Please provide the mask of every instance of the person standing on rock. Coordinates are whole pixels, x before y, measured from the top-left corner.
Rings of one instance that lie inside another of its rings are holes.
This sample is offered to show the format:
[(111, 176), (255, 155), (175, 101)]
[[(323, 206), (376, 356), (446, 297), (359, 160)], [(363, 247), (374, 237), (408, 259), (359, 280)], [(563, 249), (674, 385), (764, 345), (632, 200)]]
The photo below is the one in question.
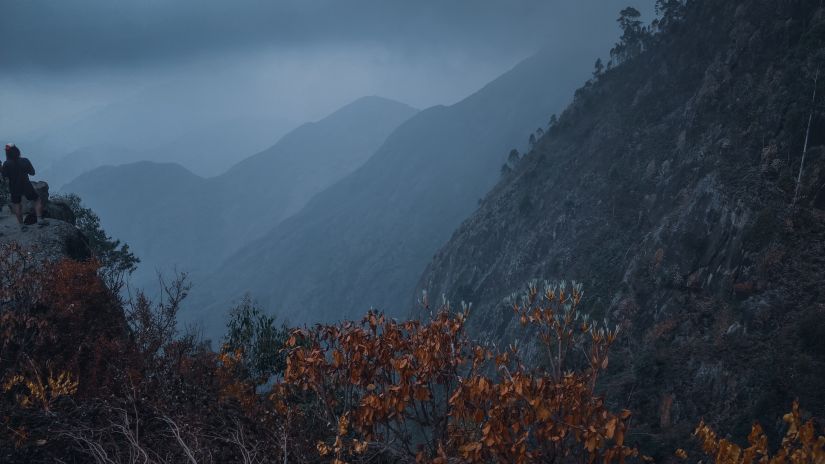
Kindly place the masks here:
[(7, 144), (5, 147), (6, 161), (2, 164), (2, 176), (8, 179), (11, 202), (11, 208), (15, 215), (21, 227), (25, 227), (22, 210), (22, 197), (24, 196), (30, 201), (35, 202), (35, 210), (37, 217), (38, 225), (43, 226), (47, 225), (47, 221), (43, 217), (43, 205), (41, 199), (35, 190), (29, 178), (30, 175), (34, 175), (35, 171), (30, 161), (26, 158), (21, 156), (19, 148), (13, 144)]

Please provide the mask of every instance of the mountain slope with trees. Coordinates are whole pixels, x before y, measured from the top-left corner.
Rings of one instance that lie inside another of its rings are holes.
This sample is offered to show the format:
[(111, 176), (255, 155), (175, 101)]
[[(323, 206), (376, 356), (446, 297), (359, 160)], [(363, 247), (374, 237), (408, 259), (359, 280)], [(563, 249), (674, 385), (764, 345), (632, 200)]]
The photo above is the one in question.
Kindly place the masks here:
[(421, 271), (441, 244), (448, 239), (455, 227), (474, 210), (478, 201), (498, 179), (500, 167), (513, 147), (523, 146), (534, 129), (546, 126), (553, 113), (564, 107), (582, 76), (576, 70), (588, 68), (581, 58), (545, 52), (528, 59), (461, 102), (449, 107), (438, 106), (423, 111), (398, 128), (366, 164), (313, 199), (303, 210), (227, 260), (210, 280), (194, 291), (191, 318), (212, 320), (210, 328), (220, 327), (226, 305), (248, 292), (268, 309), (293, 322), (326, 321), (356, 316), (369, 307), (398, 311), (405, 296), (411, 292)]
[(651, 29), (636, 26), (633, 11), (622, 11), (626, 33), (613, 51), (610, 69), (597, 69), (595, 78), (577, 92), (576, 99), (532, 151), (512, 168), (436, 256), (423, 275), (413, 298), (425, 290), (454, 302), (473, 302), (467, 329), (484, 340), (500, 343), (517, 339), (519, 323), (508, 297), (531, 279), (582, 281), (588, 290), (584, 298), (594, 319), (608, 318), (623, 329), (604, 384), (610, 399), (637, 412), (632, 436), (658, 457), (672, 456), (674, 441), (690, 432), (700, 417), (745, 436), (752, 417), (769, 424), (796, 398), (809, 405), (825, 405), (825, 359), (822, 274), (825, 264), (825, 89), (821, 73), (825, 58), (825, 10), (820, 1), (702, 1), (658, 1), (663, 13)]
[[(298, 212), (310, 198), (349, 174), (366, 162), (397, 127), (416, 113), (414, 109), (398, 102), (378, 97), (364, 97), (339, 109), (321, 121), (302, 125), (283, 137), (275, 146), (242, 161), (212, 180), (212, 188), (224, 193), (215, 199), (224, 214), (224, 218), (234, 231), (235, 240), (245, 243), (264, 234), (284, 219)], [(251, 200), (255, 206), (253, 211), (237, 203)]]

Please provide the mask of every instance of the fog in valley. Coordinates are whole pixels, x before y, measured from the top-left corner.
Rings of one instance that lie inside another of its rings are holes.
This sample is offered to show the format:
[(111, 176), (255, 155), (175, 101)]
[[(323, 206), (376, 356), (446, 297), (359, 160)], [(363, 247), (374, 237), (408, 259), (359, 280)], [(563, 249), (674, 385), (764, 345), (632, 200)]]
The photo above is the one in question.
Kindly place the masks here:
[(0, 0), (0, 135), (6, 146), (0, 173), (0, 463), (189, 464), (398, 464), (592, 463), (825, 464), (825, 3), (815, 0)]
[[(499, 167), (510, 148), (526, 150), (528, 136), (566, 106), (598, 57), (605, 58), (618, 33), (616, 18), (621, 2), (600, 0), (577, 2), (526, 0), (517, 2), (257, 1), (110, 2), (101, 0), (66, 2), (4, 0), (0, 26), (12, 40), (0, 50), (0, 137), (18, 144), (39, 169), (36, 179), (48, 181), (53, 193), (76, 193), (99, 217), (108, 234), (127, 243), (141, 262), (129, 281), (137, 288), (155, 287), (157, 273), (188, 272), (194, 287), (182, 319), (206, 328), (210, 336), (220, 336), (227, 308), (248, 293), (274, 313), (303, 321), (350, 317), (371, 304), (399, 314), (408, 310), (411, 291), (429, 258), (497, 180)], [(307, 228), (297, 236), (282, 235), (280, 224), (297, 214), (290, 227)], [(245, 264), (237, 253), (258, 254), (273, 247), (265, 259)], [(321, 292), (320, 280), (330, 280), (338, 290)], [(327, 307), (333, 297), (346, 300), (337, 311)], [(354, 230), (346, 224), (355, 216), (363, 219)], [(652, 4), (637, 5), (647, 15)], [(406, 209), (420, 214), (395, 216)], [(296, 307), (307, 300), (314, 309)], [(359, 261), (364, 269), (348, 268)]]
[(544, 45), (567, 51), (560, 44), (573, 41), (584, 54), (605, 54), (616, 34), (615, 17), (619, 3), (607, 8), (601, 1), (573, 2), (524, 0), (513, 7), (507, 2), (425, 2), (243, 1), (112, 2), (97, 0), (67, 2), (4, 0), (0, 24), (6, 37), (0, 52), (0, 101), (5, 109), (0, 116), (0, 134), (7, 140), (16, 140), (42, 159), (52, 161), (82, 148), (93, 152), (96, 159), (118, 162), (150, 159), (178, 161), (197, 174), (207, 176), (218, 174), (239, 160), (274, 143), (284, 133), (302, 123), (319, 119), (360, 96), (379, 95), (420, 108), (457, 102)]

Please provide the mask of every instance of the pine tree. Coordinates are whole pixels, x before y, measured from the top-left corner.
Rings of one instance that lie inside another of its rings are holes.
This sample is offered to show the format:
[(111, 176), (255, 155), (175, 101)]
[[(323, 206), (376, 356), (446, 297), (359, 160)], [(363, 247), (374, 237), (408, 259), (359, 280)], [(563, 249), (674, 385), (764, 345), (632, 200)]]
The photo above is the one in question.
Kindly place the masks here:
[(597, 79), (603, 74), (604, 69), (604, 65), (601, 60), (602, 59), (598, 58), (595, 63), (594, 66), (593, 77)]
[(507, 164), (511, 166), (512, 167), (516, 165), (520, 160), (521, 156), (517, 149), (512, 149), (508, 155)]
[(649, 33), (647, 29), (642, 23), (640, 19), (641, 15), (639, 11), (631, 6), (621, 10), (618, 20), (622, 33), (619, 41), (610, 52), (611, 56), (617, 65), (629, 60), (639, 55), (644, 49)]
[(685, 6), (684, 0), (657, 0), (655, 6), (655, 12), (658, 18), (653, 21), (652, 26), (653, 29), (659, 31), (664, 31), (672, 27), (683, 19)]

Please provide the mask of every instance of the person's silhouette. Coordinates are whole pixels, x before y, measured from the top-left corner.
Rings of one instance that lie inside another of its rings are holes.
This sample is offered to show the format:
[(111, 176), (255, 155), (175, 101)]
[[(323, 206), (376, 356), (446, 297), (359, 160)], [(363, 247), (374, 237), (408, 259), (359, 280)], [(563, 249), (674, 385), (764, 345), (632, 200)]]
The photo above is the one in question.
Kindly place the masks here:
[(26, 158), (21, 156), (19, 148), (13, 144), (7, 144), (5, 147), (6, 161), (2, 164), (2, 176), (8, 179), (11, 202), (11, 208), (22, 228), (25, 228), (22, 211), (22, 197), (35, 202), (35, 210), (39, 226), (47, 225), (47, 221), (43, 217), (43, 204), (42, 200), (35, 190), (29, 178), (30, 175), (34, 175), (35, 171), (30, 161)]

